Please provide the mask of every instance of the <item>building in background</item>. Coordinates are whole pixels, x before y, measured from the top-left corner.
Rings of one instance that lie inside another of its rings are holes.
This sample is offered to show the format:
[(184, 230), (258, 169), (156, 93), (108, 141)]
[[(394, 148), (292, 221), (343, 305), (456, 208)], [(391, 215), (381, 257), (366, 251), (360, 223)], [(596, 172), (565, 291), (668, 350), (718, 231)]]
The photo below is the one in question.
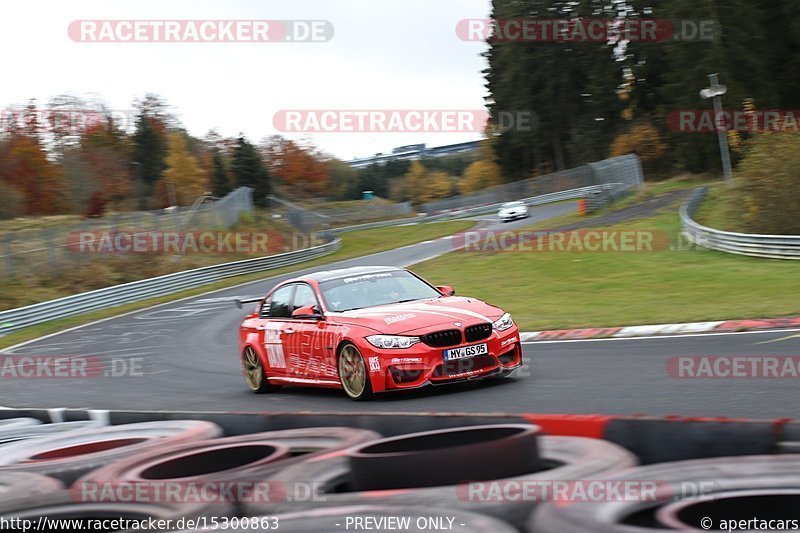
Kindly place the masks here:
[(353, 168), (362, 168), (377, 163), (385, 163), (389, 161), (400, 160), (417, 160), (429, 157), (439, 157), (476, 152), (479, 149), (480, 141), (474, 141), (434, 147), (428, 149), (425, 144), (418, 144), (410, 145), (394, 148), (390, 154), (385, 154), (379, 153), (369, 157), (355, 158), (347, 163)]

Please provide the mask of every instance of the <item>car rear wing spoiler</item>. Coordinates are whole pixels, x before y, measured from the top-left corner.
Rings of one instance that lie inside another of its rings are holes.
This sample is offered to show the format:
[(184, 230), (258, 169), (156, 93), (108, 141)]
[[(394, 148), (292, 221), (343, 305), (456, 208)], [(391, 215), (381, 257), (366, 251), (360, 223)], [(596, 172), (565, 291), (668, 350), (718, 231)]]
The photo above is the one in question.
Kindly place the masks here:
[(259, 302), (264, 298), (260, 297), (257, 297), (259, 298), (242, 299), (238, 299), (238, 298), (234, 300), (236, 306), (240, 309), (242, 308), (244, 304), (255, 303)]

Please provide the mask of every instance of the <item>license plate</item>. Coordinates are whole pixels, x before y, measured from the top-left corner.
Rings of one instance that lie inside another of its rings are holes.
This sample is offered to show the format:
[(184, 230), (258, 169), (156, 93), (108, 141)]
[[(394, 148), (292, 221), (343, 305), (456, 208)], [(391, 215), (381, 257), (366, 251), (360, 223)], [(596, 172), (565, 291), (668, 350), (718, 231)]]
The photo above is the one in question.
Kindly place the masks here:
[(484, 355), (488, 353), (488, 348), (486, 343), (481, 344), (444, 350), (443, 355), (445, 361), (455, 360), (469, 358), (481, 355)]

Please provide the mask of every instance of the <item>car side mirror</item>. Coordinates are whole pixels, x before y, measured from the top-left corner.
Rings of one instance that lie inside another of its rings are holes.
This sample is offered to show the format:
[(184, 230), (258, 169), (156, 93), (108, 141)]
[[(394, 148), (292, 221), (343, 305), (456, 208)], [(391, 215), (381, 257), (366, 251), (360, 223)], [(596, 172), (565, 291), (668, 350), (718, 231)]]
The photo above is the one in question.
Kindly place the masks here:
[(320, 311), (316, 305), (310, 305), (306, 306), (303, 306), (296, 309), (292, 312), (292, 318), (297, 319), (324, 320), (324, 318)]
[(442, 295), (447, 296), (451, 296), (455, 295), (455, 291), (453, 287), (445, 285), (446, 286), (436, 286), (436, 288)]

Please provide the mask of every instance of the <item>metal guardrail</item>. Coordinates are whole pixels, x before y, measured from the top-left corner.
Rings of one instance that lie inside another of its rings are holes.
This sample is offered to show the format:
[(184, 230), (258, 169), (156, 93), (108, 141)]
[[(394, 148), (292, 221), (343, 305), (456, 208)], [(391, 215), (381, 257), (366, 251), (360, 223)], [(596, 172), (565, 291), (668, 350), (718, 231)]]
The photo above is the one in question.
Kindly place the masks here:
[(706, 195), (706, 187), (700, 187), (693, 192), (690, 198), (680, 209), (680, 217), (683, 235), (691, 242), (704, 248), (736, 254), (777, 259), (800, 259), (800, 235), (772, 235), (739, 233), (720, 230), (704, 226), (693, 220), (692, 216)]
[(338, 250), (341, 245), (341, 239), (335, 238), (324, 244), (291, 252), (252, 259), (209, 266), (113, 286), (0, 312), (0, 336), (22, 328), (76, 315), (174, 293), (184, 290), (198, 287), (231, 277), (295, 264), (326, 255)]

